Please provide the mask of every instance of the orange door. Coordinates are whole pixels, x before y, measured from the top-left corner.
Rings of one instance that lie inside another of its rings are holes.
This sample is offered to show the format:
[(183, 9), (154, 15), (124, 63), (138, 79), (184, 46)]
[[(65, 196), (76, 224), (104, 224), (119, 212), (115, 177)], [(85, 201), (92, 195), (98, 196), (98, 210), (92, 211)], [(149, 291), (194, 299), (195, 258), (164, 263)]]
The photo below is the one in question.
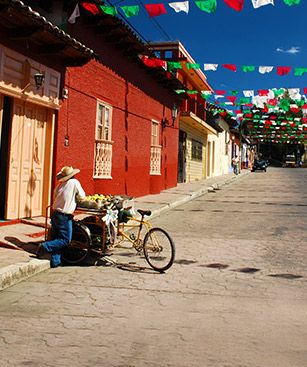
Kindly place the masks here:
[(46, 141), (48, 120), (47, 122), (48, 112), (46, 108), (15, 100), (14, 105), (12, 120), (9, 172), (8, 179), (8, 190), (6, 212), (7, 219), (21, 218), (37, 216), (43, 215), (46, 204), (43, 199), (45, 190), (49, 190), (50, 182), (44, 182), (44, 170), (50, 170), (50, 166), (45, 167), (45, 156), (50, 148), (51, 144)]

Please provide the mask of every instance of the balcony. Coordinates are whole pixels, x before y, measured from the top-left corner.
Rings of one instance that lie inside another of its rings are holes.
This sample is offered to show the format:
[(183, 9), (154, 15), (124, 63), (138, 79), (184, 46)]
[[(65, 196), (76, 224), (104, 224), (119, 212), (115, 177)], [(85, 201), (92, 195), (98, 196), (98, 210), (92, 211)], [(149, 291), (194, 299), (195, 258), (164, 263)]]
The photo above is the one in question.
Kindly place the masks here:
[(217, 125), (215, 121), (215, 117), (213, 116), (212, 112), (205, 109), (204, 105), (200, 104), (201, 103), (196, 100), (189, 99), (182, 101), (180, 111), (180, 120), (199, 129), (204, 130), (206, 134), (210, 134), (217, 135), (217, 132), (221, 129)]

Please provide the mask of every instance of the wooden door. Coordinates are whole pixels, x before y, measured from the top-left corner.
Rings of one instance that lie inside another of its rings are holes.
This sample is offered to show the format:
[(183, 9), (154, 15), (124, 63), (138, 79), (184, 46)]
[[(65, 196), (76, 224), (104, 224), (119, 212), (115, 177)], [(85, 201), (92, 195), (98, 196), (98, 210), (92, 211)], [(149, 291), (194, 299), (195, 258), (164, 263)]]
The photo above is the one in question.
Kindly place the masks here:
[[(47, 109), (33, 104), (21, 102), (15, 100), (12, 119), (12, 127), (10, 151), (10, 159), (8, 179), (8, 188), (6, 218), (9, 219), (29, 217), (43, 215), (44, 211), (43, 205), (44, 189), (49, 186), (50, 182), (44, 182), (44, 162), (46, 151), (46, 144), (50, 147), (51, 144), (46, 142), (47, 120)], [(45, 168), (50, 170), (50, 167)]]

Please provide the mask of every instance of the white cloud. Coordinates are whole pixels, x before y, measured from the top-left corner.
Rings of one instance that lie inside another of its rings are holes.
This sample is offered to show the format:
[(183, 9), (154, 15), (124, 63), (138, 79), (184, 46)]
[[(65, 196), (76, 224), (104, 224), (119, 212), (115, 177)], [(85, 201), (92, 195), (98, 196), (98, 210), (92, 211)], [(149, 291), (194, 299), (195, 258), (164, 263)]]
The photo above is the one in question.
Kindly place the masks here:
[(299, 53), (301, 51), (300, 47), (294, 46), (293, 46), (288, 49), (284, 49), (279, 47), (275, 50), (278, 52), (293, 54)]

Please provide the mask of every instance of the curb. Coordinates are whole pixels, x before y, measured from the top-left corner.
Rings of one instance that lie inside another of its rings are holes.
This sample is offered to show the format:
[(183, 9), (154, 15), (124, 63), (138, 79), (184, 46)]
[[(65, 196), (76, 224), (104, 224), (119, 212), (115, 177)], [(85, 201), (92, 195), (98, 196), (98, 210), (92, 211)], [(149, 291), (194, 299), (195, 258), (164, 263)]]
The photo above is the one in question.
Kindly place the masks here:
[(34, 275), (46, 270), (50, 268), (50, 264), (49, 260), (32, 259), (27, 263), (21, 262), (23, 263), (18, 263), (4, 267), (4, 268), (0, 269), (0, 291), (12, 286)]

